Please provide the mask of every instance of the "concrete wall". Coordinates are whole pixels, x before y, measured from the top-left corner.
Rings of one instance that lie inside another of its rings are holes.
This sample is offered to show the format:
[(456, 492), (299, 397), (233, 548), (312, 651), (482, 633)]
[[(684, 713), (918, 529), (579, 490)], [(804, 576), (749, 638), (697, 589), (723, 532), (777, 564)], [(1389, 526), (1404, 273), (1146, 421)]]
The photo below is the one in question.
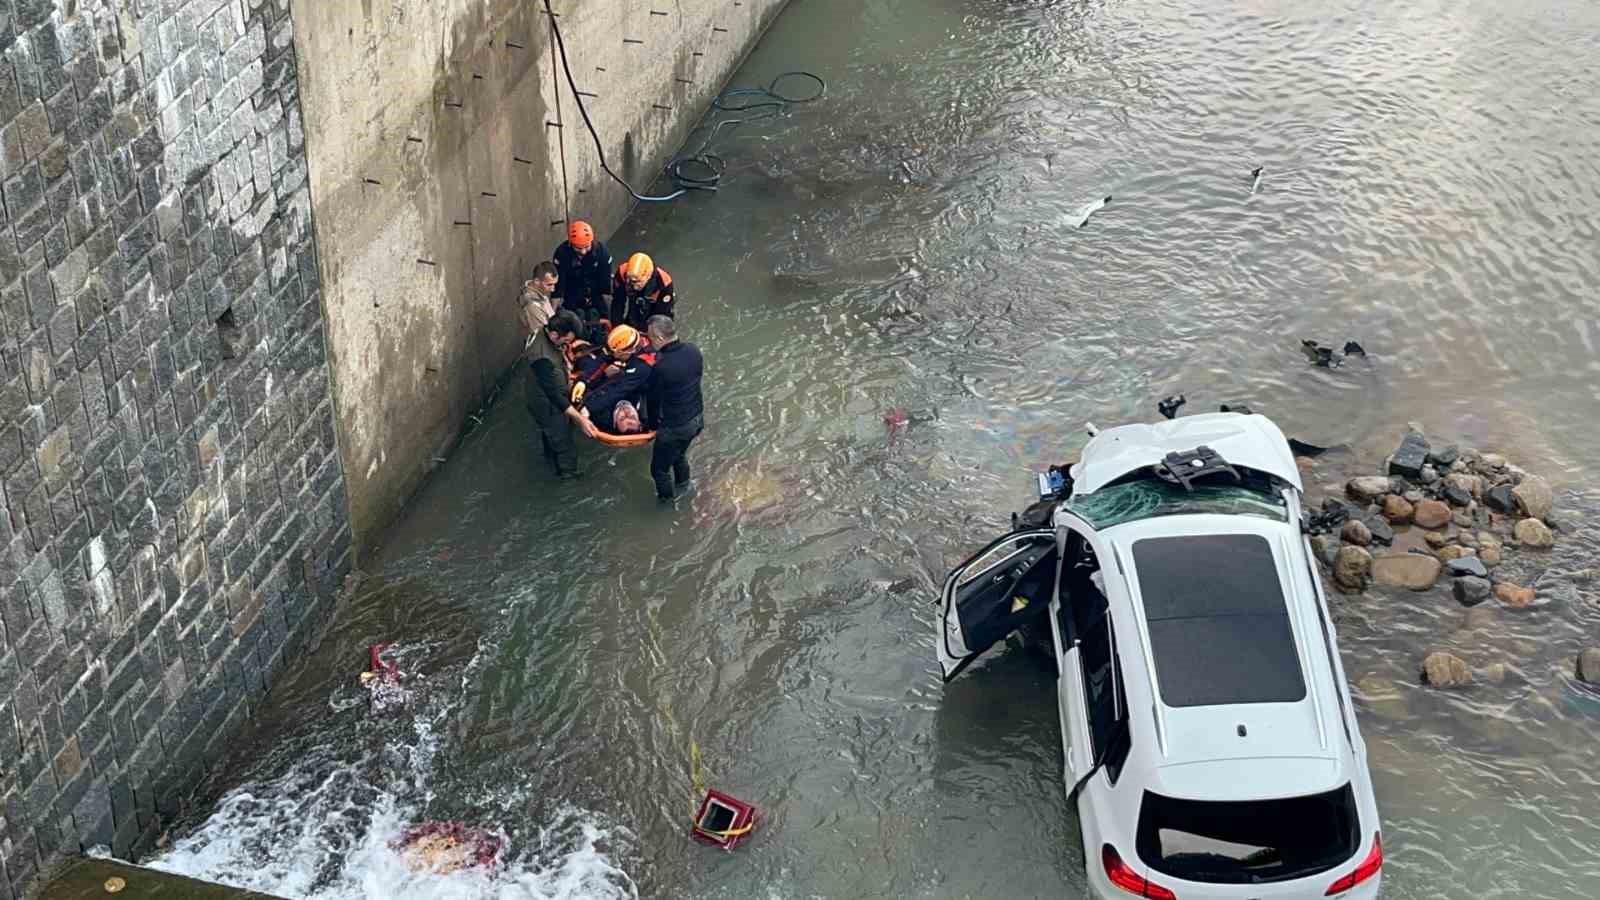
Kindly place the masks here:
[[(55, 855), (102, 843), (123, 855), (147, 847), (281, 666), (323, 617), (350, 559), (350, 534), (335, 435), (287, 0), (0, 0), (0, 500), (0, 900), (9, 900)], [(225, 311), (237, 328), (218, 329)]]
[[(512, 302), (531, 269), (563, 239), (568, 217), (588, 219), (603, 236), (616, 227), (632, 203), (624, 190), (606, 179), (555, 58), (548, 21), (538, 0), (387, 0), (381, 3), (293, 0), (301, 85), (340, 440), (357, 543), (370, 548), (514, 360), (521, 344)], [(573, 71), (605, 144), (608, 161), (643, 191), (783, 4), (782, 0), (553, 0)]]

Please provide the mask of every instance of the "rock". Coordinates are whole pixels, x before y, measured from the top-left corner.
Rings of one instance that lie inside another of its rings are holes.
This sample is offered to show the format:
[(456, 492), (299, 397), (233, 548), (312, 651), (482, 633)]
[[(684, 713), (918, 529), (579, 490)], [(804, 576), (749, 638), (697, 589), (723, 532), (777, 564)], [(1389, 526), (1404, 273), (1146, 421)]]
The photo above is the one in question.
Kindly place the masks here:
[(1501, 546), (1503, 542), (1500, 537), (1489, 531), (1481, 530), (1477, 533), (1476, 538), (1479, 544), (1484, 547), (1497, 547)]
[(1371, 543), (1372, 537), (1370, 529), (1360, 520), (1350, 519), (1345, 522), (1341, 530), (1340, 536), (1343, 541), (1359, 546), (1365, 547)]
[(1478, 476), (1465, 473), (1453, 473), (1444, 477), (1445, 488), (1455, 488), (1466, 493), (1472, 497), (1478, 496), (1483, 488), (1483, 480)]
[(1490, 683), (1495, 684), (1503, 683), (1507, 674), (1507, 668), (1505, 663), (1501, 662), (1497, 662), (1484, 667), (1483, 672), (1484, 679)]
[(1494, 595), (1503, 606), (1514, 608), (1524, 608), (1534, 604), (1536, 597), (1535, 591), (1531, 588), (1524, 587), (1508, 582), (1502, 582), (1494, 585)]
[(1518, 509), (1525, 516), (1542, 519), (1552, 511), (1554, 497), (1550, 486), (1542, 477), (1529, 475), (1511, 491)]
[(1488, 575), (1487, 569), (1482, 561), (1474, 556), (1462, 556), (1447, 562), (1446, 570), (1449, 575), (1456, 578), (1473, 577), (1481, 579), (1486, 579)]
[(1498, 544), (1493, 546), (1483, 546), (1478, 549), (1477, 554), (1478, 559), (1487, 567), (1492, 568), (1498, 566), (1502, 561), (1502, 553)]
[(1559, 514), (1553, 510), (1541, 517), (1544, 522), (1552, 531), (1557, 533), (1572, 530), (1571, 522), (1567, 518), (1565, 514)]
[(1468, 528), (1473, 526), (1474, 522), (1472, 517), (1463, 511), (1452, 512), (1451, 521), (1460, 528)]
[(1446, 484), (1442, 490), (1442, 495), (1447, 502), (1453, 506), (1460, 507), (1466, 507), (1472, 500), (1471, 493), (1457, 486)]
[(1366, 580), (1373, 568), (1374, 560), (1370, 553), (1363, 548), (1351, 545), (1344, 545), (1338, 550), (1333, 567), (1335, 582), (1342, 587), (1359, 591), (1365, 586)]
[(1429, 546), (1437, 549), (1445, 546), (1449, 541), (1448, 536), (1442, 532), (1438, 531), (1427, 531), (1424, 536), (1425, 541)]
[(1434, 484), (1440, 480), (1440, 475), (1437, 469), (1431, 465), (1424, 465), (1421, 471), (1420, 480), (1424, 485)]
[(1514, 488), (1509, 484), (1498, 484), (1485, 491), (1483, 495), (1486, 505), (1493, 511), (1510, 514), (1516, 510), (1516, 504), (1513, 492)]
[(1449, 523), (1451, 516), (1451, 510), (1445, 503), (1438, 500), (1424, 499), (1415, 505), (1412, 518), (1416, 525), (1425, 528), (1434, 529), (1442, 527)]
[(1577, 658), (1575, 671), (1576, 677), (1580, 680), (1590, 684), (1600, 685), (1600, 647), (1591, 647), (1581, 652)]
[(1542, 521), (1532, 518), (1526, 518), (1518, 521), (1514, 527), (1513, 536), (1520, 545), (1532, 548), (1546, 548), (1552, 546), (1554, 542), (1554, 537), (1551, 531)]
[(1413, 510), (1412, 504), (1401, 496), (1390, 494), (1384, 497), (1382, 507), (1382, 514), (1385, 519), (1392, 524), (1405, 524), (1411, 521)]
[(1427, 496), (1420, 490), (1413, 489), (1404, 491), (1400, 494), (1406, 501), (1414, 505), (1421, 502)]
[(1393, 529), (1385, 520), (1378, 516), (1372, 516), (1361, 519), (1367, 526), (1370, 532), (1372, 541), (1387, 546), (1393, 543), (1395, 536)]
[(1457, 542), (1466, 547), (1475, 548), (1479, 545), (1474, 533), (1463, 531), (1456, 535)]
[(1443, 651), (1435, 651), (1425, 656), (1422, 672), (1423, 682), (1430, 686), (1444, 688), (1470, 684), (1472, 679), (1470, 670), (1466, 663), (1458, 657)]
[(1345, 486), (1346, 493), (1354, 499), (1366, 503), (1373, 502), (1388, 492), (1390, 487), (1389, 480), (1386, 476), (1360, 476), (1349, 480)]
[(1309, 538), (1312, 551), (1317, 560), (1328, 566), (1333, 567), (1339, 547), (1339, 543), (1327, 535), (1316, 535)]
[(1426, 457), (1427, 462), (1439, 468), (1448, 468), (1458, 461), (1460, 454), (1457, 445), (1451, 444), (1444, 447), (1430, 449)]
[(1486, 453), (1480, 456), (1479, 461), (1480, 467), (1488, 469), (1492, 471), (1499, 471), (1505, 469), (1507, 465), (1507, 460), (1502, 454)]
[(1417, 553), (1397, 553), (1380, 556), (1373, 559), (1371, 569), (1374, 580), (1379, 584), (1419, 591), (1431, 588), (1437, 579), (1443, 567), (1441, 561), (1433, 556)]
[(1424, 437), (1420, 432), (1414, 430), (1407, 433), (1399, 446), (1390, 457), (1387, 471), (1392, 475), (1398, 475), (1412, 480), (1420, 479), (1422, 469), (1430, 449)]
[(1436, 554), (1441, 560), (1447, 562), (1462, 558), (1473, 554), (1473, 551), (1460, 545), (1449, 545), (1439, 548)]
[(1473, 607), (1483, 602), (1493, 595), (1493, 587), (1487, 578), (1468, 575), (1455, 579), (1452, 583), (1452, 593), (1457, 602), (1466, 607)]

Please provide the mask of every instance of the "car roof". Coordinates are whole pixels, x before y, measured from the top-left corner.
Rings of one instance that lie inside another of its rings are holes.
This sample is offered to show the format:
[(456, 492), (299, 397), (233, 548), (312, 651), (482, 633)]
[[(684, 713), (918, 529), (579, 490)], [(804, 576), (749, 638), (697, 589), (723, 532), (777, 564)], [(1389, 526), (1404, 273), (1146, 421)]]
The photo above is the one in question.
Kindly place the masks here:
[[(1096, 536), (1103, 544), (1100, 560), (1112, 613), (1134, 738), (1125, 772), (1132, 766), (1151, 789), (1169, 796), (1197, 799), (1248, 799), (1328, 791), (1349, 780), (1353, 754), (1329, 646), (1303, 542), (1296, 525), (1247, 515), (1193, 514), (1127, 522)], [(1270, 576), (1276, 583), (1254, 589), (1243, 600), (1220, 597), (1203, 587), (1173, 594), (1172, 579), (1186, 576), (1193, 582), (1239, 590), (1247, 579), (1206, 576), (1218, 565), (1249, 565), (1251, 578)], [(1219, 650), (1251, 657), (1221, 673), (1205, 674), (1204, 666), (1217, 664)], [(1230, 544), (1237, 556), (1217, 558), (1215, 551)], [(1225, 619), (1236, 616), (1247, 619), (1243, 630)], [(1267, 686), (1250, 685), (1252, 676), (1274, 681)], [(1158, 658), (1157, 654), (1187, 654), (1195, 658)], [(1204, 647), (1203, 641), (1225, 641), (1221, 648)]]
[(1090, 493), (1136, 470), (1161, 463), (1168, 453), (1189, 451), (1203, 445), (1213, 449), (1229, 464), (1250, 468), (1277, 477), (1303, 491), (1300, 473), (1282, 431), (1269, 419), (1258, 414), (1210, 413), (1182, 417), (1157, 423), (1123, 425), (1100, 432), (1085, 445), (1079, 461), (1070, 468), (1076, 491)]

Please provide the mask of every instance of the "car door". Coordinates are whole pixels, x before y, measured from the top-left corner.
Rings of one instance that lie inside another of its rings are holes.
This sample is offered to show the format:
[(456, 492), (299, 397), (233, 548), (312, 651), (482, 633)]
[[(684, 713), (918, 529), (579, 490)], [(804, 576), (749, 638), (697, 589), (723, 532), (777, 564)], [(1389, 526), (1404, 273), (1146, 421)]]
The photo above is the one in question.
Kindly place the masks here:
[(1062, 560), (1057, 589), (1051, 604), (1051, 630), (1055, 643), (1058, 676), (1057, 695), (1058, 717), (1063, 745), (1064, 772), (1069, 787), (1092, 766), (1093, 754), (1085, 704), (1086, 689), (1083, 669), (1081, 640), (1085, 621), (1093, 612), (1082, 607), (1093, 600), (1086, 592), (1096, 559), (1088, 528), (1074, 517), (1062, 515), (1065, 521), (1058, 536)]
[(936, 652), (944, 678), (948, 682), (992, 645), (1000, 641), (1022, 624), (1045, 615), (1054, 592), (1058, 557), (1056, 530), (1047, 528), (1015, 531), (999, 538), (949, 573), (942, 589), (940, 633), (936, 639)]

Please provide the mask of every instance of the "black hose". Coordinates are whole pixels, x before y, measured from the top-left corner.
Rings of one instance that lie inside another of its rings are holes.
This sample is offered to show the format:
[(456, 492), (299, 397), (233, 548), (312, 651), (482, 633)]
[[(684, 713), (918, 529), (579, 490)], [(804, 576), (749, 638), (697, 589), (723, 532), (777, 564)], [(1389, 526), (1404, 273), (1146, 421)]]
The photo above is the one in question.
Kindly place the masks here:
[[(727, 162), (709, 149), (722, 130), (786, 113), (789, 105), (813, 102), (825, 94), (826, 82), (814, 73), (800, 71), (786, 72), (777, 76), (764, 88), (741, 88), (723, 92), (712, 101), (712, 108), (719, 111), (758, 113), (749, 116), (721, 120), (710, 126), (710, 133), (694, 153), (677, 156), (668, 163), (664, 170), (675, 182), (677, 189), (668, 194), (657, 196), (642, 195), (612, 169), (606, 160), (602, 142), (590, 117), (569, 65), (563, 39), (549, 0), (543, 2), (555, 40), (563, 72), (587, 129), (594, 142), (601, 169), (639, 202), (669, 202), (695, 190), (715, 192), (719, 187)], [(789, 78), (804, 78), (816, 82), (817, 90), (812, 96), (790, 97), (776, 91), (780, 83)], [(759, 98), (731, 105), (729, 101), (736, 98)], [(694, 131), (707, 127), (702, 123)], [(699, 171), (685, 171), (698, 166)]]

